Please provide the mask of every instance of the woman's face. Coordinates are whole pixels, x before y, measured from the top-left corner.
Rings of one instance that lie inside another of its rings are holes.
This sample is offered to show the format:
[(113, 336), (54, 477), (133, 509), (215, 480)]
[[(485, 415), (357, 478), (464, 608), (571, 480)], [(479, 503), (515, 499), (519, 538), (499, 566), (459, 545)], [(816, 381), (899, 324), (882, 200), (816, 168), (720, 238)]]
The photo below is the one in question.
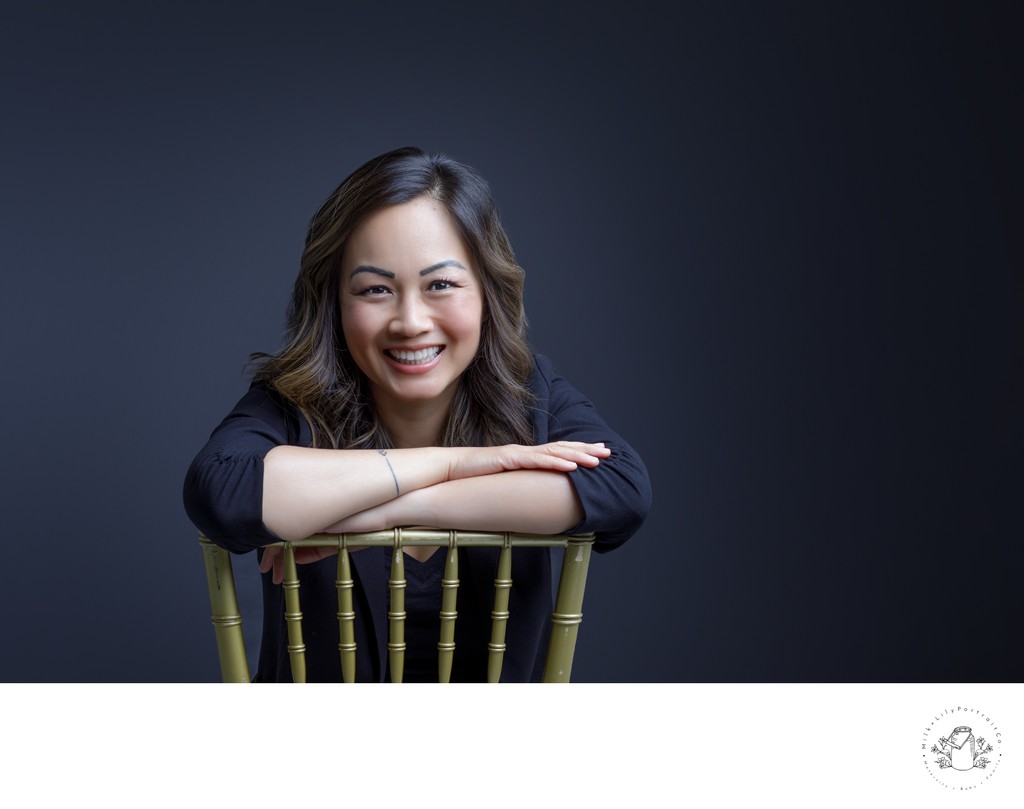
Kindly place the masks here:
[(451, 402), (459, 379), (476, 354), (480, 342), (483, 313), (483, 292), (475, 264), (444, 205), (425, 196), (371, 213), (360, 222), (349, 239), (342, 258), (339, 301), (343, 333), (353, 360), (368, 378), (377, 408), (398, 412), (415, 403), (431, 402), (446, 406)]

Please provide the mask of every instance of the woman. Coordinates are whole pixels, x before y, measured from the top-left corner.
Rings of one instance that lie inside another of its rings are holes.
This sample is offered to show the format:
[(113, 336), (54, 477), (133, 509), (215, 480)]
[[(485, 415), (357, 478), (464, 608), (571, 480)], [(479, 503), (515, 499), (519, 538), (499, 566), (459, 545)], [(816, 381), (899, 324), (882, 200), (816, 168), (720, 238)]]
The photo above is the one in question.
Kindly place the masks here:
[[(264, 624), (257, 680), (290, 680), (283, 611), (280, 552), (262, 545), (321, 532), (368, 531), (407, 525), (533, 533), (596, 532), (596, 551), (613, 549), (637, 531), (650, 507), (650, 485), (643, 464), (632, 449), (598, 417), (592, 406), (527, 345), (522, 293), (524, 277), (498, 218), (486, 181), (472, 169), (441, 155), (405, 147), (370, 160), (346, 178), (311, 220), (288, 314), (285, 346), (277, 355), (257, 355), (253, 384), (195, 458), (185, 480), (186, 512), (208, 537), (235, 553), (259, 548), (264, 595)], [(513, 578), (503, 680), (538, 679), (551, 604), (549, 552), (539, 549), (513, 554)], [(308, 680), (338, 680), (335, 565), (312, 548), (299, 554)], [(442, 554), (409, 548), (405, 680), (435, 679)], [(356, 605), (357, 678), (387, 680), (386, 633), (388, 553), (381, 548), (351, 554), (359, 599)], [(484, 680), (488, 626), (469, 617), (490, 602), (497, 550), (462, 550), (454, 680)]]

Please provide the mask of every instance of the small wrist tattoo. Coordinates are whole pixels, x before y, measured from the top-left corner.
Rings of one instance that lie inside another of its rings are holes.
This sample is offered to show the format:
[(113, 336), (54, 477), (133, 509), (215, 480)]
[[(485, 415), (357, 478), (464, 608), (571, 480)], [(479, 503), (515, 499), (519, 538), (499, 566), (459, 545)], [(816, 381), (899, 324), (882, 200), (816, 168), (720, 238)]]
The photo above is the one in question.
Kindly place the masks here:
[(390, 462), (387, 458), (387, 451), (382, 449), (377, 452), (384, 458), (389, 470), (391, 473), (395, 486), (396, 490), (396, 496), (400, 496), (400, 490), (397, 478), (391, 465)]

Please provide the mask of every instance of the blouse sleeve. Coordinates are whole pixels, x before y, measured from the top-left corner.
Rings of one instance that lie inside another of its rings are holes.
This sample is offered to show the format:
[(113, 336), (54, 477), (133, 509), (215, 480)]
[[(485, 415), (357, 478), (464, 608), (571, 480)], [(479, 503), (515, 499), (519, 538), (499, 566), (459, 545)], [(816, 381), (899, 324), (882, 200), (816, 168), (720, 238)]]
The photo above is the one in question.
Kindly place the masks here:
[(209, 538), (229, 551), (242, 553), (279, 540), (262, 522), (263, 459), (274, 446), (295, 442), (295, 416), (260, 383), (254, 383), (246, 394), (218, 426), (190, 465), (184, 481), (183, 496), (186, 511), (191, 521)]
[(584, 512), (584, 519), (571, 533), (595, 532), (596, 536), (595, 550), (602, 552), (616, 548), (636, 533), (646, 519), (651, 503), (651, 485), (645, 465), (630, 445), (605, 423), (592, 404), (567, 381), (555, 373), (549, 360), (539, 354), (536, 358), (534, 390), (538, 397), (535, 424), (539, 442), (570, 440), (596, 443), (603, 441), (612, 453), (595, 468), (581, 467), (569, 474)]

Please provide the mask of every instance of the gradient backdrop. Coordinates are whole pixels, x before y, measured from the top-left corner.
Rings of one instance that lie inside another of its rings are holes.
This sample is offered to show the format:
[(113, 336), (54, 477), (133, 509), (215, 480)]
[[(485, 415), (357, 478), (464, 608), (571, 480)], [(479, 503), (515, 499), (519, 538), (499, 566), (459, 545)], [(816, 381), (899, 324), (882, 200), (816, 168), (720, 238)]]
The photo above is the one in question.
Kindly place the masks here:
[[(186, 465), (247, 386), (242, 366), (250, 351), (276, 349), (308, 219), (343, 176), (371, 156), (408, 143), (451, 154), (487, 175), (527, 277), (531, 339), (647, 460), (655, 499), (648, 523), (623, 549), (594, 559), (575, 671), (580, 682), (1020, 681), (1020, 569), (1024, 339), (1021, 222), (1019, 19), (978, 3), (779, 3), (619, 4), (605, 12), (589, 3), (147, 3), (127, 11), (119, 4), (50, 2), (0, 12), (3, 443), (3, 532), (7, 553), (0, 641), (4, 681), (199, 681), (219, 679), (199, 549), (179, 497)], [(243, 595), (255, 609), (251, 556), (240, 559)]]

